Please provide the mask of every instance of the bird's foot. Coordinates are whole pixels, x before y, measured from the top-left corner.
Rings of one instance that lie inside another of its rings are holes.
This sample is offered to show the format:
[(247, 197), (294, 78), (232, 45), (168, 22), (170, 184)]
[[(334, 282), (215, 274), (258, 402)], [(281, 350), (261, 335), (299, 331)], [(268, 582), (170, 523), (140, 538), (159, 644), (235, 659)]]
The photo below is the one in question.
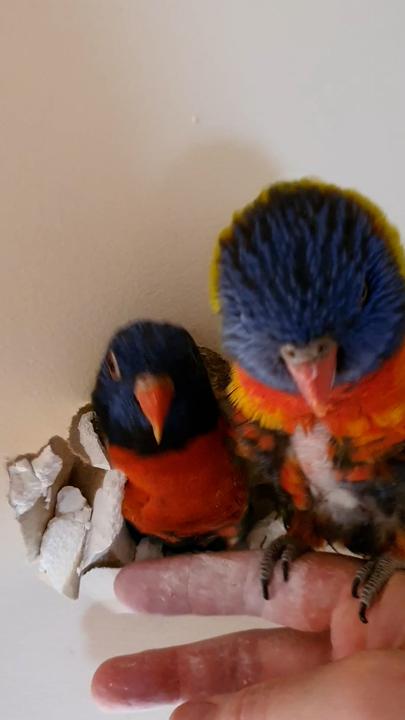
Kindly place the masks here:
[(309, 551), (310, 547), (298, 538), (287, 534), (277, 538), (264, 550), (261, 565), (261, 570), (260, 577), (264, 599), (268, 600), (269, 596), (268, 587), (272, 579), (277, 562), (281, 561), (283, 575), (285, 583), (289, 580), (290, 567), (293, 562), (303, 554)]
[(390, 579), (397, 571), (405, 570), (405, 562), (389, 554), (385, 554), (369, 560), (364, 563), (356, 575), (352, 585), (352, 597), (360, 599), (359, 610), (359, 617), (362, 623), (367, 623), (367, 612)]

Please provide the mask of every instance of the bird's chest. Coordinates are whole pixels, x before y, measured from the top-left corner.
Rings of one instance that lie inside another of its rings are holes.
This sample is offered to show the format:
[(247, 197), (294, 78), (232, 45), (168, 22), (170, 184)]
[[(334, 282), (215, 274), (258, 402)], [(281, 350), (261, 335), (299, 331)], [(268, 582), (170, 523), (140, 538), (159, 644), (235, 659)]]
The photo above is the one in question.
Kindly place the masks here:
[(331, 450), (331, 437), (327, 428), (322, 423), (318, 423), (309, 431), (305, 430), (299, 425), (291, 437), (291, 450), (303, 474), (309, 492), (313, 502), (314, 512), (323, 516), (327, 515), (335, 522), (344, 523), (358, 510), (359, 502), (354, 492), (349, 488), (342, 486), (342, 474), (334, 467)]

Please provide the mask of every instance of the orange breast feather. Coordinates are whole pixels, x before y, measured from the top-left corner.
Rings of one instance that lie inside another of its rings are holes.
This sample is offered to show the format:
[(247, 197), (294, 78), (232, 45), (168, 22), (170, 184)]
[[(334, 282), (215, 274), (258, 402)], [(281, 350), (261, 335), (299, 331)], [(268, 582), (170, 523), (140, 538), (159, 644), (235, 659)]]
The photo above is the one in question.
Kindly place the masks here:
[(228, 454), (222, 430), (218, 428), (214, 432), (192, 439), (184, 449), (149, 457), (142, 457), (129, 450), (110, 445), (109, 455), (112, 465), (126, 474), (128, 480), (123, 503), (123, 513), (125, 518), (136, 526), (139, 531), (168, 540), (203, 535), (221, 530), (238, 523), (245, 511), (247, 502), (247, 492), (243, 476), (232, 462)]
[[(380, 369), (351, 386), (336, 387), (331, 393), (327, 412), (322, 421), (329, 429), (333, 438), (351, 438), (354, 452), (353, 461), (372, 463), (388, 454), (405, 440), (405, 343), (392, 358), (386, 361)], [(257, 421), (263, 428), (283, 431), (292, 434), (298, 425), (310, 429), (317, 421), (302, 397), (278, 391), (263, 385), (252, 378), (240, 367), (234, 366), (233, 371), (233, 379), (229, 388), (233, 404), (248, 419)]]

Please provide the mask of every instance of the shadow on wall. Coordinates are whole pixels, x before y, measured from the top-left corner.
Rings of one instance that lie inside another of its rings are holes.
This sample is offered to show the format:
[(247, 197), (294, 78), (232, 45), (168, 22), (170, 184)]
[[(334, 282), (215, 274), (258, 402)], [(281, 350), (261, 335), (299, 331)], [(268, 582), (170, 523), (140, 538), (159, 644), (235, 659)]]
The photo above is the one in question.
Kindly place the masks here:
[(157, 263), (165, 268), (165, 280), (163, 285), (157, 287), (152, 281), (150, 289), (154, 308), (161, 308), (161, 316), (183, 324), (202, 341), (215, 344), (214, 323), (208, 301), (209, 270), (212, 252), (216, 238), (221, 230), (229, 223), (233, 212), (247, 204), (267, 185), (274, 181), (278, 174), (273, 164), (256, 149), (226, 141), (197, 145), (174, 165), (170, 171), (152, 191), (151, 195), (142, 211), (148, 220), (151, 237), (155, 238), (156, 252), (152, 258), (139, 258), (143, 265), (151, 265), (143, 268), (145, 277), (153, 278), (153, 264)]

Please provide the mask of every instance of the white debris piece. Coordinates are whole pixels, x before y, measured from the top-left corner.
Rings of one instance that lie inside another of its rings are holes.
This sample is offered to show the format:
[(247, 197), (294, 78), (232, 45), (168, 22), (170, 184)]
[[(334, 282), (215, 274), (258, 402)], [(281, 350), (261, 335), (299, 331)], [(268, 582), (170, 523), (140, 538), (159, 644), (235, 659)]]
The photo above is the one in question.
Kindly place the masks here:
[(72, 598), (77, 598), (79, 589), (79, 578), (77, 570), (82, 554), (86, 535), (91, 515), (91, 508), (77, 487), (66, 486), (59, 491), (57, 498), (55, 517), (49, 522), (41, 543), (39, 568), (41, 572), (45, 573), (50, 584), (58, 591)]
[(18, 518), (33, 507), (39, 498), (44, 498), (46, 507), (49, 507), (51, 495), (50, 490), (62, 467), (62, 459), (54, 453), (48, 444), (38, 456), (30, 462), (27, 458), (23, 458), (9, 467), (10, 483), (9, 501), (15, 512)]
[(39, 480), (34, 473), (31, 462), (24, 458), (13, 465), (9, 467), (10, 484), (9, 497), (9, 501), (15, 512), (17, 519), (34, 506), (35, 502), (42, 496), (42, 488)]
[(20, 526), (28, 558), (31, 562), (38, 557), (43, 534), (50, 520), (54, 514), (57, 494), (62, 486), (68, 484), (74, 466), (74, 458), (65, 441), (59, 437), (54, 437), (49, 442), (37, 455), (29, 454), (17, 458), (7, 466), (10, 480), (9, 491), (9, 502), (14, 511)]
[(77, 572), (84, 572), (89, 568), (105, 559), (113, 553), (122, 565), (134, 559), (135, 547), (125, 527), (121, 507), (126, 478), (121, 472), (114, 470), (109, 470), (105, 473), (101, 487), (97, 490), (94, 498), (91, 525), (86, 540), (82, 561)]
[(93, 424), (94, 412), (91, 410), (84, 413), (79, 417), (77, 427), (80, 444), (85, 451), (89, 459), (91, 465), (102, 469), (109, 470), (110, 466), (101, 442), (94, 430)]
[(55, 517), (65, 516), (69, 516), (74, 520), (81, 522), (85, 519), (87, 523), (90, 519), (91, 511), (87, 502), (78, 488), (73, 486), (67, 485), (59, 491), (57, 496)]
[(36, 476), (40, 482), (42, 487), (42, 494), (45, 500), (46, 507), (49, 507), (51, 496), (50, 490), (53, 485), (55, 480), (62, 468), (63, 463), (61, 458), (53, 452), (51, 447), (48, 444), (41, 453), (37, 457), (32, 459), (32, 466)]

